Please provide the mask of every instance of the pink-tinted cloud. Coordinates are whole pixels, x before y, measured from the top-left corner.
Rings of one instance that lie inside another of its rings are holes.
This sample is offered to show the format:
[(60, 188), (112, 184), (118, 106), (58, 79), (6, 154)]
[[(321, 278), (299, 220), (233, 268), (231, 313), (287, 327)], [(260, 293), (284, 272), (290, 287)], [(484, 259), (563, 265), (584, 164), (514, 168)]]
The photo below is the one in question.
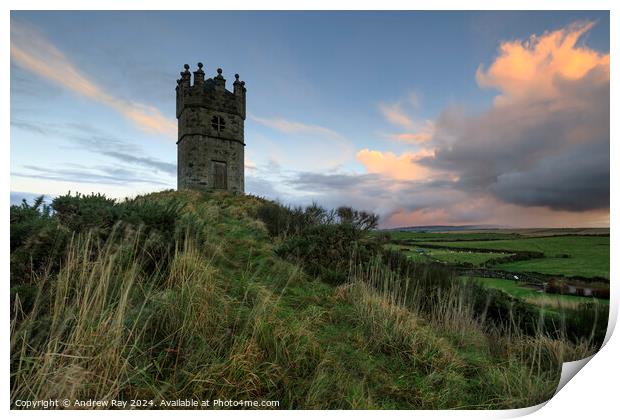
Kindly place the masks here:
[(399, 209), (388, 214), (382, 221), (382, 226), (389, 228), (403, 226), (445, 225), (473, 224), (492, 225), (520, 228), (535, 227), (557, 228), (566, 227), (608, 227), (610, 222), (609, 212), (605, 210), (593, 210), (579, 213), (568, 211), (558, 211), (543, 207), (528, 208), (526, 212), (522, 206), (504, 203), (491, 197), (485, 197), (474, 197), (469, 200), (455, 197), (453, 202), (436, 207), (428, 207), (413, 210)]
[(401, 106), (399, 103), (389, 104), (383, 104), (379, 104), (379, 110), (389, 122), (393, 124), (401, 127), (407, 129), (413, 129), (415, 125), (414, 121), (403, 111)]
[(163, 115), (158, 109), (150, 105), (127, 101), (113, 96), (92, 81), (85, 75), (52, 43), (33, 27), (19, 23), (13, 22), (11, 26), (11, 54), (12, 62), (26, 70), (36, 74), (63, 88), (102, 104), (113, 109), (132, 122), (139, 128), (147, 132), (159, 134), (174, 140), (177, 134), (176, 121)]
[(435, 123), (436, 130), (431, 144), (436, 147), (434, 157), (423, 162), (433, 168), (453, 171), (459, 176), (461, 189), (478, 192), (483, 191), (506, 203), (527, 207), (532, 217), (540, 217), (534, 210), (538, 206), (558, 211), (573, 211), (583, 215), (592, 210), (609, 210), (609, 150), (610, 132), (609, 85), (609, 55), (600, 53), (578, 43), (579, 39), (592, 27), (592, 23), (576, 23), (559, 30), (531, 36), (528, 40), (501, 43), (500, 53), (486, 71), (479, 67), (476, 77), (481, 86), (497, 88), (500, 92), (490, 109), (476, 115), (469, 115), (461, 109), (447, 109)]
[(386, 134), (385, 137), (391, 140), (397, 141), (398, 142), (409, 143), (413, 144), (426, 142), (432, 139), (432, 135), (429, 133), (401, 133), (397, 134)]
[(501, 93), (496, 99), (497, 105), (517, 101), (556, 98), (563, 95), (558, 80), (576, 81), (584, 78), (588, 73), (597, 68), (602, 69), (598, 77), (604, 80), (609, 80), (610, 55), (600, 53), (586, 46), (578, 46), (578, 40), (593, 27), (593, 22), (577, 22), (559, 30), (547, 32), (542, 35), (531, 35), (529, 39), (504, 42), (500, 45), (498, 58), (485, 70), (481, 65), (477, 70), (476, 78), (480, 86), (497, 88)]
[(383, 137), (396, 142), (410, 144), (416, 144), (428, 142), (432, 140), (435, 129), (434, 121), (426, 120), (422, 122), (412, 122), (412, 125), (408, 128), (412, 129), (408, 132), (405, 132), (388, 134), (384, 134)]
[(433, 152), (425, 149), (417, 153), (407, 152), (397, 155), (391, 152), (383, 152), (367, 149), (363, 149), (357, 153), (356, 157), (369, 173), (381, 174), (396, 180), (418, 180), (427, 178), (430, 174), (430, 169), (417, 163), (420, 159), (431, 156)]
[(403, 131), (396, 133), (382, 134), (383, 137), (393, 141), (411, 144), (422, 143), (427, 142), (432, 139), (434, 130), (434, 122), (430, 120), (415, 120), (411, 114), (419, 108), (421, 104), (420, 98), (414, 93), (410, 93), (405, 99), (392, 103), (379, 103), (379, 110), (386, 120), (391, 124), (399, 127)]

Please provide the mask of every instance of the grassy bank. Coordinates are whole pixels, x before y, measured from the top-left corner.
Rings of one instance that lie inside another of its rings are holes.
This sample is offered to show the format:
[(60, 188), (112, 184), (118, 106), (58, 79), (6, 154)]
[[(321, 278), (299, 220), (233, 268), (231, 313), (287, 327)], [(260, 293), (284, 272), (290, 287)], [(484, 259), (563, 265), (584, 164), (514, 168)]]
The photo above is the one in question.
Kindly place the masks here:
[[(117, 204), (102, 197), (60, 197), (52, 209), (27, 206), (11, 209), (11, 401), (56, 398), (83, 399), (146, 399), (158, 406), (161, 400), (187, 399), (279, 400), (279, 408), (514, 408), (537, 404), (551, 397), (557, 384), (562, 361), (579, 359), (594, 352), (597, 344), (586, 334), (575, 339), (517, 328), (518, 306), (510, 298), (460, 286), (449, 271), (420, 264), (401, 266), (398, 259), (377, 253), (382, 247), (362, 233), (374, 223), (372, 216), (349, 209), (327, 212), (319, 208), (289, 209), (254, 197), (186, 192), (164, 192)], [(498, 322), (508, 313), (511, 324)]]

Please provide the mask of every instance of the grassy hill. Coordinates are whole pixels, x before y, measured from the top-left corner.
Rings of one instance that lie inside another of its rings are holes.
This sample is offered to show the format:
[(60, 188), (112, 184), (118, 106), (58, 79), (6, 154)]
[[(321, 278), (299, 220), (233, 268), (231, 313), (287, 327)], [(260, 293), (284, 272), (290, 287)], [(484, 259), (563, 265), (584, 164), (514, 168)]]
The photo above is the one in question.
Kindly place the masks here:
[[(374, 223), (369, 215), (347, 211), (330, 214), (319, 208), (289, 209), (255, 197), (191, 192), (161, 192), (118, 203), (101, 196), (67, 196), (56, 199), (51, 209), (40, 204), (11, 207), (11, 401), (53, 398), (144, 400), (152, 402), (143, 408), (158, 408), (163, 400), (187, 399), (279, 401), (279, 408), (307, 409), (324, 408), (514, 408), (537, 404), (551, 397), (558, 383), (561, 361), (579, 359), (594, 352), (598, 342), (589, 335), (571, 336), (565, 331), (551, 331), (538, 321), (539, 311), (503, 293), (452, 279), (449, 270), (413, 263), (402, 265), (398, 256), (381, 254), (382, 246), (365, 233)], [(581, 308), (565, 315), (567, 325), (590, 324), (592, 308)]]

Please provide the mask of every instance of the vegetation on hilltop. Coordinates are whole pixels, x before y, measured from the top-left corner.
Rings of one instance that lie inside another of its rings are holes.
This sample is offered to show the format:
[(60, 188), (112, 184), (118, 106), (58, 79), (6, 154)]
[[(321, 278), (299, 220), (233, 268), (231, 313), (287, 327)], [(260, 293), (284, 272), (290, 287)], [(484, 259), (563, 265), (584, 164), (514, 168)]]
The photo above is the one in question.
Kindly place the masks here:
[(448, 267), (412, 262), (399, 252), (385, 251), (380, 239), (364, 233), (378, 223), (375, 215), (344, 208), (329, 212), (317, 206), (290, 208), (255, 197), (187, 192), (160, 192), (117, 203), (101, 195), (57, 197), (49, 208), (39, 201), (11, 207), (11, 401), (55, 398), (150, 400), (159, 408), (160, 401), (177, 399), (278, 400), (280, 408), (514, 408), (537, 404), (551, 397), (559, 380), (561, 362), (591, 355), (600, 343), (606, 327), (606, 316), (592, 305), (579, 305), (548, 316), (533, 305), (477, 283), (457, 281)]

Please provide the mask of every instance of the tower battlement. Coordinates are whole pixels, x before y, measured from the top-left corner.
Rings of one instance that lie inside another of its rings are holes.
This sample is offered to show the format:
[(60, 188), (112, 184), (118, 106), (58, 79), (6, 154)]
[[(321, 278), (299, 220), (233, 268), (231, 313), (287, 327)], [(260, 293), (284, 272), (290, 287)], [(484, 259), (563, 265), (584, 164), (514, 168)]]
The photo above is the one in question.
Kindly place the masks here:
[(244, 193), (244, 122), (246, 115), (246, 91), (245, 84), (236, 73), (232, 92), (226, 89), (226, 81), (222, 75), (222, 69), (218, 68), (216, 77), (206, 79), (202, 63), (198, 63), (197, 70), (193, 72), (193, 83), (189, 65), (185, 64), (176, 88), (176, 114), (178, 121), (178, 189), (224, 190), (239, 193)]
[(199, 107), (210, 108), (218, 110), (226, 110), (230, 113), (237, 114), (245, 119), (245, 113), (246, 93), (245, 82), (239, 80), (239, 75), (235, 73), (235, 79), (232, 92), (226, 89), (226, 80), (222, 75), (222, 68), (217, 68), (217, 75), (212, 78), (205, 79), (205, 74), (202, 63), (198, 63), (197, 70), (194, 71), (193, 84), (189, 65), (185, 64), (185, 70), (180, 73), (181, 78), (177, 80), (177, 85), (176, 89), (177, 97), (177, 101), (176, 114), (178, 118), (186, 107)]

